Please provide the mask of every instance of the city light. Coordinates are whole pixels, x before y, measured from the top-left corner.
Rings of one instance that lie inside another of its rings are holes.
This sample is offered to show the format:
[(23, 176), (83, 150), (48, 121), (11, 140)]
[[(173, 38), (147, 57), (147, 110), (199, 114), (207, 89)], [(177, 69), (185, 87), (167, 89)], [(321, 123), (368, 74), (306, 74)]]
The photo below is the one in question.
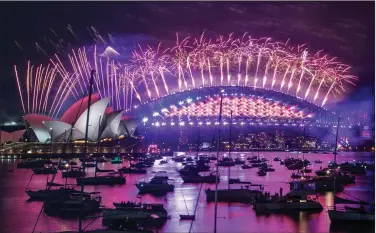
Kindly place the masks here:
[(142, 120), (142, 121), (145, 125), (146, 122), (148, 122), (148, 118), (146, 117), (145, 116)]

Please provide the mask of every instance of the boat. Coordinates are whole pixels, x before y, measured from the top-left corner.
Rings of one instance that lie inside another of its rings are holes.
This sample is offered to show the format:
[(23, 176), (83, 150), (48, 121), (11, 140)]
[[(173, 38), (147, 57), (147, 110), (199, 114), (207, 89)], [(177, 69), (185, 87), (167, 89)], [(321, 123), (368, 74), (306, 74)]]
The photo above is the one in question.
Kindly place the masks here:
[(159, 163), (159, 165), (167, 164), (169, 162), (166, 160), (161, 160)]
[(169, 178), (166, 171), (159, 171), (155, 172), (155, 176), (151, 179), (161, 179), (168, 180)]
[(318, 164), (321, 164), (323, 162), (320, 160), (315, 160), (314, 162)]
[(176, 162), (184, 162), (185, 160), (185, 158), (183, 156), (180, 156), (172, 158), (173, 161)]
[(227, 158), (223, 158), (223, 159), (218, 161), (217, 164), (219, 166), (235, 166), (235, 162), (231, 159)]
[(97, 162), (95, 161), (89, 161), (85, 162), (82, 163), (85, 163), (81, 165), (84, 166), (88, 168), (89, 167), (96, 167), (97, 166)]
[[(327, 179), (320, 177), (307, 177), (307, 176), (292, 182), (290, 182), (290, 189), (292, 190), (294, 186), (299, 187), (300, 190), (304, 190), (307, 187), (314, 187), (315, 192), (320, 192), (318, 193), (327, 192), (331, 192), (333, 189), (333, 182), (331, 179)], [(337, 193), (338, 192), (340, 192), (344, 190), (344, 188), (343, 184), (337, 182), (335, 185)]]
[(262, 163), (263, 162), (259, 159), (251, 159), (253, 160), (248, 160), (249, 163), (256, 164)]
[(44, 201), (44, 211), (47, 215), (52, 216), (60, 216), (71, 217), (81, 215), (85, 215), (101, 211), (100, 210), (100, 206), (101, 198), (98, 194), (100, 192), (94, 192), (90, 193), (81, 194), (83, 193), (71, 194), (69, 198), (60, 198), (52, 200), (48, 200)]
[(125, 209), (132, 208), (141, 207), (141, 203), (137, 203), (128, 201), (126, 202), (113, 202), (113, 206), (114, 205), (116, 209)]
[(301, 173), (310, 173), (313, 171), (311, 170), (313, 169), (305, 168), (301, 170)]
[(251, 166), (254, 167), (267, 167), (267, 164), (265, 163), (252, 163)]
[(246, 164), (245, 164), (240, 167), (243, 169), (248, 169), (253, 168), (253, 167)]
[(195, 220), (195, 215), (193, 215), (185, 214), (187, 215), (179, 214), (180, 219), (183, 220)]
[(366, 169), (364, 165), (360, 163), (351, 163), (347, 162), (339, 165), (340, 172), (341, 171), (348, 172), (352, 174), (361, 175), (367, 174), (366, 173)]
[(167, 180), (165, 179), (153, 179), (149, 182), (140, 182), (136, 184), (136, 187), (139, 189), (140, 193), (147, 193), (159, 195), (159, 194), (163, 195), (167, 193), (167, 192), (171, 192), (174, 191), (175, 186), (173, 184), (169, 184)]
[(38, 168), (34, 168), (33, 170), (34, 174), (55, 174), (57, 173), (57, 169), (55, 167), (49, 166), (48, 167)]
[(267, 172), (275, 172), (275, 169), (269, 166), (267, 167), (262, 167), (261, 169), (266, 171)]
[(265, 170), (261, 169), (259, 169), (259, 171), (257, 173), (258, 176), (266, 176), (267, 172)]
[(77, 162), (73, 161), (70, 161), (67, 163), (71, 166), (73, 166), (77, 165)]
[(53, 162), (50, 160), (44, 160), (40, 159), (42, 160), (29, 160), (21, 162), (17, 164), (17, 168), (44, 168), (45, 163), (46, 164), (50, 164)]
[[(257, 160), (258, 157), (256, 156), (248, 156), (247, 159), (247, 160), (251, 161), (249, 160)], [(252, 153), (253, 153), (253, 152), (252, 151)]]
[(331, 174), (332, 173), (331, 170), (332, 169), (326, 168), (319, 170), (314, 173), (318, 176), (326, 176)]
[(186, 165), (185, 167), (179, 170), (180, 175), (191, 175), (198, 174), (200, 172), (204, 172), (209, 171), (210, 167), (200, 167), (193, 165)]
[(98, 163), (104, 163), (109, 161), (103, 156), (104, 157), (99, 157), (93, 159)]
[(114, 157), (112, 160), (111, 158), (111, 164), (121, 164), (123, 162), (122, 158), (117, 156), (118, 157)]
[(302, 177), (300, 173), (297, 173), (293, 172), (291, 176), (292, 179), (300, 179)]
[(181, 176), (182, 180), (183, 178), (184, 183), (215, 183), (217, 178), (220, 179), (220, 178), (219, 174), (217, 177), (215, 174), (211, 173), (210, 175), (203, 175), (203, 176), (198, 174), (196, 175), (191, 175)]
[(374, 212), (350, 211), (352, 210), (337, 208), (334, 210), (331, 206), (328, 211), (328, 214), (331, 221), (334, 222), (340, 221), (347, 222), (351, 221), (352, 222), (356, 221), (359, 222), (374, 222), (375, 220), (375, 216)]
[(128, 167), (125, 167), (118, 169), (118, 171), (123, 173), (126, 174), (146, 174), (147, 172), (147, 170), (145, 169), (132, 167), (126, 168)]
[(251, 182), (243, 181), (242, 181), (238, 178), (232, 178), (234, 179), (229, 179), (229, 183), (232, 184), (251, 184)]
[(62, 177), (65, 178), (72, 178), (83, 177), (87, 174), (79, 167), (72, 166), (70, 167), (67, 168), (69, 169), (62, 171)]
[[(45, 200), (51, 200), (62, 197), (62, 198), (67, 197), (68, 197), (73, 193), (80, 193), (80, 191), (75, 190), (75, 186), (69, 187), (61, 187), (65, 185), (56, 184), (52, 185), (50, 183), (50, 186), (46, 189), (38, 190), (34, 190), (28, 189), (26, 192), (27, 194), (30, 198), (30, 200), (44, 201)], [(60, 186), (60, 188), (58, 189), (51, 189), (51, 186)]]
[(92, 177), (77, 177), (76, 180), (77, 184), (80, 185), (82, 184), (87, 185), (122, 185), (126, 183), (126, 179), (125, 178), (122, 174), (121, 172), (115, 172), (113, 173), (108, 173), (107, 175), (103, 175)]
[(303, 162), (297, 162), (293, 164), (292, 164), (286, 168), (288, 168), (288, 170), (299, 170), (304, 168), (304, 166)]
[(260, 213), (267, 212), (265, 213), (276, 212), (280, 212), (303, 211), (322, 211), (323, 209), (322, 205), (318, 201), (308, 198), (306, 194), (301, 193), (297, 192), (291, 192), (282, 197), (278, 196), (278, 193), (270, 198), (264, 198), (263, 196), (254, 203), (254, 208), (256, 212)]
[(235, 164), (237, 165), (241, 165), (245, 164), (245, 161), (240, 159), (241, 158), (236, 158), (234, 161)]
[(137, 162), (139, 163), (130, 164), (131, 167), (140, 168), (146, 168), (151, 167), (153, 166), (144, 162)]
[(103, 216), (102, 223), (104, 226), (117, 225), (123, 224), (127, 219), (131, 219), (135, 221), (139, 226), (145, 227), (149, 227), (158, 228), (162, 227), (169, 217), (167, 212), (162, 204), (142, 204), (141, 206), (137, 206), (132, 208), (118, 209), (119, 208), (114, 209), (106, 208), (102, 209)]
[[(332, 170), (326, 170), (326, 172), (316, 172), (317, 176), (318, 175), (316, 179), (326, 180), (329, 182), (333, 182), (334, 176), (336, 177), (336, 182), (340, 184), (346, 185), (355, 183), (356, 177), (349, 174), (350, 173), (344, 172), (338, 172), (338, 170), (335, 174)], [(324, 174), (326, 175), (321, 175)]]
[(272, 159), (274, 160), (272, 161), (280, 161), (282, 160), (278, 157), (276, 157)]
[[(255, 200), (260, 196), (264, 194), (259, 190), (250, 189), (244, 188), (240, 188), (242, 189), (218, 189), (217, 192), (217, 201), (220, 202), (232, 202), (249, 203), (254, 200)], [(206, 196), (206, 200), (209, 202), (215, 201), (215, 190), (207, 189), (205, 191)], [(261, 189), (262, 185), (255, 185), (251, 184), (249, 185), (245, 185), (250, 187), (255, 186), (259, 187)]]

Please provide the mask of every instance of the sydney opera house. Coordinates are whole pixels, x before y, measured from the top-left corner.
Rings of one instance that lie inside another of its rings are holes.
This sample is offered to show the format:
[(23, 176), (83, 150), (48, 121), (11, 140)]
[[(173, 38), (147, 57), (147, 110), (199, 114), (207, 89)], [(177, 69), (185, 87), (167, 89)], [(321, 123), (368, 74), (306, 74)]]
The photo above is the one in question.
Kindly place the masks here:
[(110, 101), (109, 97), (101, 99), (98, 94), (93, 94), (91, 100), (89, 120), (87, 119), (88, 103), (88, 97), (84, 97), (69, 107), (61, 117), (57, 120), (47, 116), (35, 114), (28, 114), (24, 116), (26, 129), (20, 130), (10, 133), (1, 130), (1, 142), (8, 142), (2, 149), (4, 154), (47, 153), (59, 154), (62, 153), (84, 153), (84, 148), (86, 124), (88, 120), (88, 153), (123, 153), (130, 150), (140, 142), (139, 138), (135, 135), (138, 124), (137, 120), (129, 116), (124, 115), (124, 111), (114, 111), (112, 107), (108, 107)]

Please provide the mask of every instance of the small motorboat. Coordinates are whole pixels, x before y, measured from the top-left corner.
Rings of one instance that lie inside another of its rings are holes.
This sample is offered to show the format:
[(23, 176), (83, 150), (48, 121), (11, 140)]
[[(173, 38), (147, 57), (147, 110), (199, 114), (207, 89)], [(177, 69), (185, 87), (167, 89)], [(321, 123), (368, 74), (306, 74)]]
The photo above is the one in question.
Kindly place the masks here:
[(253, 168), (253, 167), (246, 164), (245, 164), (240, 167), (243, 169), (249, 169)]
[(141, 203), (137, 203), (128, 201), (127, 202), (121, 201), (123, 202), (113, 202), (113, 206), (114, 205), (116, 209), (127, 209), (132, 208), (141, 207), (142, 204)]
[(116, 157), (111, 160), (111, 164), (121, 164), (123, 161), (121, 157)]
[(181, 214), (179, 215), (181, 220), (195, 220), (195, 215), (183, 215)]
[(266, 176), (267, 172), (265, 170), (261, 169), (257, 172), (258, 177), (259, 176)]
[(71, 166), (69, 170), (69, 166), (68, 165), (67, 170), (62, 171), (62, 177), (65, 178), (73, 178), (82, 177), (86, 175), (86, 173), (79, 167)]
[(299, 173), (292, 173), (291, 178), (296, 179), (300, 179), (301, 178), (301, 174)]
[(49, 166), (50, 167), (38, 168), (34, 168), (33, 170), (34, 174), (55, 174), (57, 173), (57, 169), (55, 167)]
[(234, 162), (236, 165), (241, 165), (245, 164), (245, 161), (239, 158), (236, 158)]
[(93, 161), (89, 162), (83, 162), (85, 167), (96, 167), (97, 165), (96, 161)]
[(215, 174), (205, 175), (204, 176), (197, 174), (198, 175), (194, 175), (182, 176), (184, 183), (215, 183), (215, 182), (220, 180), (220, 176), (218, 175), (217, 177)]
[(78, 165), (77, 164), (77, 162), (73, 161), (69, 161), (68, 164), (72, 166)]
[(26, 160), (28, 161), (24, 161), (17, 164), (17, 168), (43, 168), (45, 164), (50, 164), (53, 162), (50, 160)]
[(159, 165), (167, 164), (169, 162), (166, 160), (161, 160), (159, 163)]
[(315, 160), (314, 162), (318, 164), (322, 163), (322, 161), (320, 160)]
[(146, 193), (159, 195), (158, 194), (164, 195), (168, 192), (170, 192), (174, 191), (174, 187), (176, 187), (172, 184), (170, 184), (164, 179), (153, 179), (149, 182), (140, 182), (136, 184), (136, 187), (139, 189), (140, 193)]
[(124, 167), (119, 169), (118, 170), (118, 171), (123, 173), (126, 174), (143, 174), (147, 173), (147, 170), (142, 168), (136, 168), (132, 167), (126, 168), (128, 167)]
[(231, 179), (230, 177), (229, 182), (231, 184), (253, 184), (250, 182), (242, 181), (238, 178), (235, 178)]
[(275, 161), (280, 161), (282, 160), (278, 157), (276, 157), (272, 160)]
[(312, 171), (312, 169), (306, 168), (304, 169), (302, 169), (301, 172), (304, 173), (311, 173)]

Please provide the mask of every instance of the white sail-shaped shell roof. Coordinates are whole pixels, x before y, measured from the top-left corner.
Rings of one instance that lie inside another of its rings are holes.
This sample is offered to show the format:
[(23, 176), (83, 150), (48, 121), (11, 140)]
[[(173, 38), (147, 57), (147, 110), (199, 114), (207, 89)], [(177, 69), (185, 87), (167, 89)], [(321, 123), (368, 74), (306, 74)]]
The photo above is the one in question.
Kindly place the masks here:
[(45, 121), (44, 124), (47, 129), (52, 129), (50, 130), (49, 131), (51, 138), (52, 136), (52, 141), (65, 141), (69, 140), (71, 134), (72, 126), (73, 125), (64, 122), (58, 121)]
[[(99, 121), (103, 118), (106, 108), (110, 101), (110, 97), (107, 97), (95, 103), (90, 106), (89, 124), (88, 131), (88, 140), (95, 141), (97, 140), (99, 133), (100, 128), (100, 123)], [(81, 115), (76, 122), (74, 126), (75, 130), (76, 129), (84, 135), (85, 135), (86, 126), (87, 120), (87, 113), (88, 109), (81, 114)], [(75, 140), (79, 138), (73, 138)]]
[(53, 119), (51, 118), (46, 116), (34, 114), (27, 114), (29, 115), (25, 115), (24, 118), (28, 123), (34, 132), (39, 142), (46, 142), (50, 140), (50, 136), (49, 129), (45, 127), (44, 123), (42, 122), (46, 121), (50, 121)]
[(101, 136), (101, 138), (116, 138), (118, 135), (119, 137), (118, 131), (119, 125), (124, 111), (119, 111), (110, 114), (106, 116), (106, 126)]

